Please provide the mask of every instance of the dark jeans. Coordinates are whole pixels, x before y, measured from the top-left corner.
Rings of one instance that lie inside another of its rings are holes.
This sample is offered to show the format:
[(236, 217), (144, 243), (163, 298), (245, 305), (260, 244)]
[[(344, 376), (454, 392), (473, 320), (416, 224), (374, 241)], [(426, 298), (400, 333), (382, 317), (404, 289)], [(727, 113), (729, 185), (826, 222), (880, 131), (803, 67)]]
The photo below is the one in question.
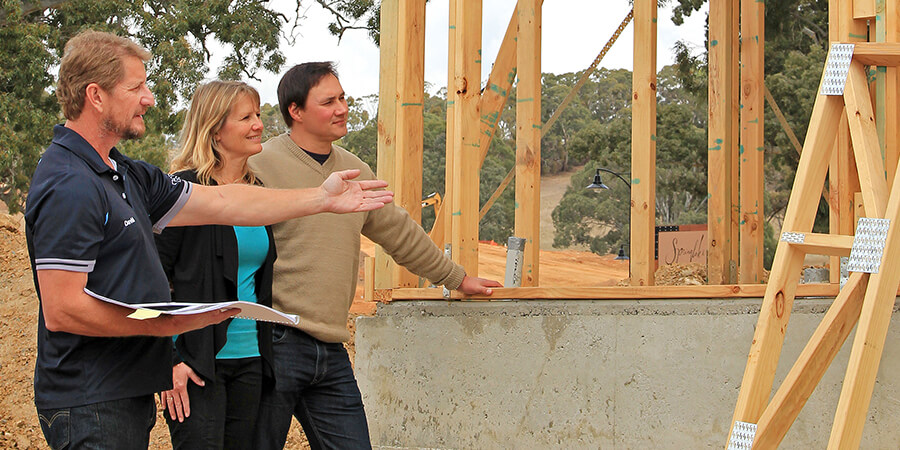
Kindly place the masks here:
[(346, 350), (341, 343), (324, 343), (295, 328), (275, 325), (273, 331), (274, 368), (276, 381), (275, 389), (264, 392), (256, 432), (256, 449), (283, 449), (289, 429), (292, 415), (300, 422), (312, 449), (371, 449), (367, 423), (361, 396)]
[(170, 431), (173, 449), (253, 449), (253, 432), (259, 410), (262, 381), (262, 357), (236, 359), (216, 359), (216, 380), (206, 380), (206, 385), (202, 387), (189, 380), (187, 389), (190, 403), (190, 415), (182, 423), (171, 419), (166, 408), (164, 414)]
[(57, 409), (37, 409), (40, 425), (45, 438), (51, 449), (124, 449), (147, 449), (149, 444), (149, 435), (156, 421), (156, 404), (152, 394), (145, 396), (97, 403), (76, 407)]

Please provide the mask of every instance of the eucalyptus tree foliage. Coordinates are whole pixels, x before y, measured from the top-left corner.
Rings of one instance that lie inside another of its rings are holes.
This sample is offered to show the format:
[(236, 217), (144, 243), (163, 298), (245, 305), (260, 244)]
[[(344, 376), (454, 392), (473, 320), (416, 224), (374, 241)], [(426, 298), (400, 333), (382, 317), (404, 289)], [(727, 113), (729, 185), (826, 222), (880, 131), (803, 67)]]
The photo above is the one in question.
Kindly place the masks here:
[(221, 66), (215, 68), (214, 76), (226, 79), (255, 78), (258, 70), (279, 71), (285, 59), (279, 49), (279, 35), (287, 17), (270, 9), (269, 3), (255, 0), (87, 0), (28, 2), (0, 0), (0, 160), (0, 194), (13, 211), (21, 208), (24, 195), (40, 154), (51, 139), (52, 125), (63, 121), (54, 94), (56, 72), (65, 42), (77, 33), (86, 29), (102, 30), (129, 37), (150, 50), (154, 55), (147, 65), (149, 82), (157, 103), (146, 115), (147, 133), (143, 141), (123, 143), (120, 149), (160, 164), (165, 164), (165, 153), (180, 125), (181, 116), (175, 111), (208, 73), (212, 45), (224, 47), (227, 53)]

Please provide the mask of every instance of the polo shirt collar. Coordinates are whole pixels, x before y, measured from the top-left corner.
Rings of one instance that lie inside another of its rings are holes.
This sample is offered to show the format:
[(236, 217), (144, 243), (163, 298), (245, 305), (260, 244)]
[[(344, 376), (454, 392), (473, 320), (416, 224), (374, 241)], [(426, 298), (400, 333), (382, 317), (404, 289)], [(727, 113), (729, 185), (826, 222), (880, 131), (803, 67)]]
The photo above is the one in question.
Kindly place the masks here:
[[(97, 173), (103, 173), (113, 171), (102, 159), (97, 151), (77, 132), (62, 125), (55, 125), (53, 142), (68, 150), (82, 159)], [(114, 160), (119, 170), (123, 168), (120, 163), (121, 159), (121, 155), (114, 146), (110, 151), (109, 157)]]

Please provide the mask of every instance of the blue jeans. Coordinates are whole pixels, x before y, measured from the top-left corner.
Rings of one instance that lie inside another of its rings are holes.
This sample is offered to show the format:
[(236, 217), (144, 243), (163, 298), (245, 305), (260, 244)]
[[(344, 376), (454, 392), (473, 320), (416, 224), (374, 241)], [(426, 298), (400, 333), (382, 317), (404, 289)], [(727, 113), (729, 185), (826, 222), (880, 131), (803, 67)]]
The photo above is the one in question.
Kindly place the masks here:
[(37, 409), (41, 429), (48, 444), (52, 450), (67, 449), (148, 449), (150, 432), (156, 421), (156, 404), (152, 394), (139, 397), (97, 403), (76, 407), (56, 409)]
[(187, 388), (190, 404), (190, 415), (182, 423), (171, 419), (167, 408), (164, 413), (175, 450), (208, 449), (252, 449), (254, 428), (257, 418), (262, 387), (262, 357), (257, 357), (236, 359), (217, 359), (215, 363), (215, 380), (206, 380), (206, 385), (201, 387), (192, 381), (188, 382)]
[(292, 416), (296, 417), (302, 426), (312, 449), (370, 449), (369, 431), (361, 396), (346, 350), (341, 343), (324, 343), (295, 328), (275, 325), (273, 329), (273, 362), (276, 382), (274, 390), (264, 390), (257, 423), (255, 449), (280, 449), (284, 447)]

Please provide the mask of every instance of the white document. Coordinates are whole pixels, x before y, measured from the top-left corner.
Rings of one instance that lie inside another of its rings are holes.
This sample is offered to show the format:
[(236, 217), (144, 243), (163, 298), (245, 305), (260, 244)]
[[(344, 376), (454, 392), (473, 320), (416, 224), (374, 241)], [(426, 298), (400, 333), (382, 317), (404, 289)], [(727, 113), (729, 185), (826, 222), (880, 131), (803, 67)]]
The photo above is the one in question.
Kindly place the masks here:
[(234, 317), (277, 323), (292, 326), (296, 326), (299, 322), (299, 316), (280, 312), (269, 307), (255, 303), (240, 301), (229, 301), (213, 303), (167, 302), (135, 304), (129, 304), (101, 296), (85, 289), (87, 294), (99, 300), (136, 310), (126, 317), (141, 320), (155, 318), (163, 314), (177, 315), (198, 314), (210, 311), (237, 308), (242, 311)]

